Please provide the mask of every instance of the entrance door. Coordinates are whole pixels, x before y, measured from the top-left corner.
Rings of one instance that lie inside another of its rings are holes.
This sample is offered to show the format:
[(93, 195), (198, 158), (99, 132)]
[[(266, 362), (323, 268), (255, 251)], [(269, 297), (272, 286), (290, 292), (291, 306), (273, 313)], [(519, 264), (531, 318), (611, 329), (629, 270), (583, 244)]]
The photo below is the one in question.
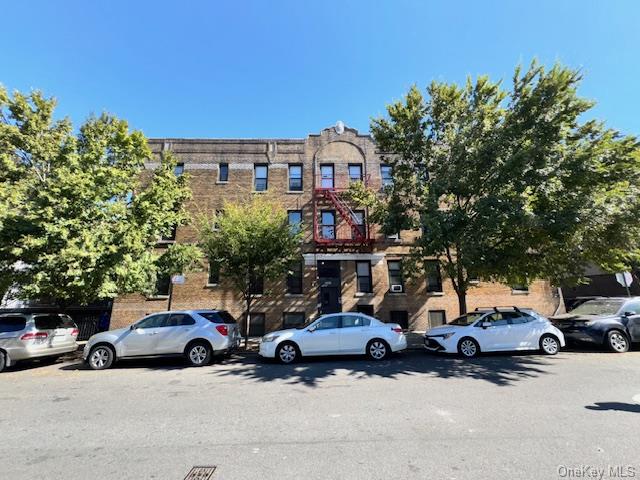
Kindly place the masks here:
[(342, 311), (340, 301), (340, 287), (326, 286), (328, 287), (320, 287), (320, 294), (321, 314), (337, 313)]
[(317, 266), (318, 274), (319, 294), (320, 314), (338, 313), (342, 311), (341, 300), (341, 284), (340, 261), (332, 261), (324, 260), (318, 262)]

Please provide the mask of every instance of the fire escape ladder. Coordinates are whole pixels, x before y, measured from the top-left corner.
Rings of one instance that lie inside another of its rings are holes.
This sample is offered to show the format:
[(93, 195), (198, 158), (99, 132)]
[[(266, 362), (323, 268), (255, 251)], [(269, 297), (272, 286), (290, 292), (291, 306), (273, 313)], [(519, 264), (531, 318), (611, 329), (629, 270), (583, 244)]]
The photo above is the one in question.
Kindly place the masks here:
[(364, 242), (368, 240), (362, 230), (363, 224), (359, 224), (357, 220), (358, 220), (356, 215), (347, 203), (333, 190), (325, 190), (327, 196), (335, 206), (344, 220), (349, 224), (356, 240)]

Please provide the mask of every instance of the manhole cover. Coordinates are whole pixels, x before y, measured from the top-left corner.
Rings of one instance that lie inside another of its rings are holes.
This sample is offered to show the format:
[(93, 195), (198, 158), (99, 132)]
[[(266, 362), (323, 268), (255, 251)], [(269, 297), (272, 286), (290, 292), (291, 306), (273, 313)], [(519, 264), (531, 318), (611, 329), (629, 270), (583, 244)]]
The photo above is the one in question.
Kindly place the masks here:
[(187, 475), (184, 480), (210, 480), (213, 474), (216, 469), (216, 466), (194, 466), (191, 470)]

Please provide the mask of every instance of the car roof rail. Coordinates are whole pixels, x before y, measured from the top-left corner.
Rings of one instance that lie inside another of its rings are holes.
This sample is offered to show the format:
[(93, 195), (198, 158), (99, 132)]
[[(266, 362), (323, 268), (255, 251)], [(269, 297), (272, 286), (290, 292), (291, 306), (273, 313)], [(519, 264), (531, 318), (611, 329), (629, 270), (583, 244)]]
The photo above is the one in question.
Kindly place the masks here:
[(522, 310), (533, 310), (528, 307), (506, 306), (493, 306), (491, 307), (476, 307), (475, 311), (491, 311), (498, 312), (501, 310), (505, 311), (506, 310), (512, 310), (519, 313), (522, 313)]

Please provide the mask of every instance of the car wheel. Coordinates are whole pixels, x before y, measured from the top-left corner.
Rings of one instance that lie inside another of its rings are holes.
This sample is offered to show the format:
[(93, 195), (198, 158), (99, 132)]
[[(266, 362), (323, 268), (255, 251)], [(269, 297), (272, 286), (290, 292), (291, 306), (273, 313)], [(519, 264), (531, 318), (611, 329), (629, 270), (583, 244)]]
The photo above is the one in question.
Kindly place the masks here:
[(191, 344), (187, 347), (186, 354), (187, 359), (192, 366), (196, 367), (200, 367), (206, 365), (211, 362), (212, 355), (212, 351), (210, 346), (203, 342), (196, 342)]
[(468, 358), (472, 358), (476, 356), (480, 353), (480, 348), (477, 342), (473, 339), (469, 337), (466, 337), (461, 339), (458, 345), (458, 352), (464, 357)]
[(627, 336), (622, 332), (618, 330), (612, 330), (607, 333), (606, 341), (608, 346), (611, 351), (618, 353), (626, 353), (629, 349), (629, 342)]
[(101, 370), (109, 368), (112, 364), (115, 356), (113, 350), (109, 347), (105, 345), (98, 345), (92, 349), (88, 357), (88, 363), (90, 367), (95, 370)]
[(386, 358), (390, 353), (390, 349), (387, 343), (380, 339), (373, 339), (368, 343), (367, 348), (367, 355), (373, 360), (382, 360)]
[(284, 342), (278, 346), (276, 353), (276, 357), (281, 363), (285, 364), (289, 364), (295, 362), (299, 356), (299, 351), (296, 345), (291, 342)]
[(6, 365), (6, 358), (4, 353), (0, 351), (0, 372), (1, 372), (5, 369)]
[(549, 334), (545, 334), (540, 338), (539, 345), (541, 350), (544, 354), (551, 355), (555, 355), (559, 352), (560, 348), (560, 344), (558, 340), (555, 336)]

